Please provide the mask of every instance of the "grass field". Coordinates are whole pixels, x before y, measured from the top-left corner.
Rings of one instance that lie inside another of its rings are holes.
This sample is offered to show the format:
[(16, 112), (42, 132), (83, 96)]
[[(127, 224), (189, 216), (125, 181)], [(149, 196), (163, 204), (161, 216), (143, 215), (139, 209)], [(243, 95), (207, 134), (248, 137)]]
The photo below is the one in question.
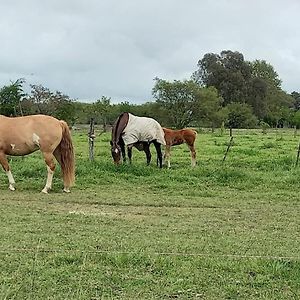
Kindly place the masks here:
[(96, 137), (95, 144), (95, 160), (92, 164), (88, 159), (87, 132), (78, 130), (73, 135), (76, 153), (76, 185), (70, 194), (63, 194), (61, 177), (56, 173), (53, 189), (49, 195), (40, 194), (46, 179), (46, 170), (39, 152), (24, 158), (12, 158), (11, 165), (16, 182), (16, 192), (9, 192), (5, 172), (0, 172), (0, 299), (300, 299), (300, 166), (295, 167), (299, 136), (293, 137), (293, 130), (274, 130), (264, 134), (257, 130), (242, 130), (234, 132), (234, 143), (224, 163), (222, 161), (229, 139), (228, 135), (221, 136), (219, 132), (199, 132), (197, 140), (197, 168), (191, 169), (189, 151), (185, 145), (173, 147), (171, 154), (172, 169), (160, 169), (155, 166), (155, 149), (151, 149), (153, 157), (151, 166), (146, 167), (144, 154), (133, 150), (133, 165), (114, 166), (111, 162), (108, 133)]

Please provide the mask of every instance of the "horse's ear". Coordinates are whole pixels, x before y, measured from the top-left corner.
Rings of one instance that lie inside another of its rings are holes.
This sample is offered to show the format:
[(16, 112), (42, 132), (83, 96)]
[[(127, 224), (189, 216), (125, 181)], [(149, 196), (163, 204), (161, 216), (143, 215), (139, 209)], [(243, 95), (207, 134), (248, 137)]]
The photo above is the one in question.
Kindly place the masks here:
[(112, 147), (113, 144), (111, 140), (110, 139), (110, 144)]

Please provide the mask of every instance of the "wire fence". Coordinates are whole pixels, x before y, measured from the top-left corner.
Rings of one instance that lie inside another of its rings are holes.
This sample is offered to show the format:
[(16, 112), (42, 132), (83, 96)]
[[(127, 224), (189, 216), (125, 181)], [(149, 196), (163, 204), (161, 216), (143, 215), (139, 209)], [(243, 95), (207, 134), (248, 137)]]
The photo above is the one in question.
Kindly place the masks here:
[(248, 259), (254, 259), (277, 260), (287, 260), (300, 261), (300, 256), (293, 256), (259, 255), (227, 254), (223, 254), (195, 253), (173, 252), (148, 252), (126, 251), (121, 251), (99, 250), (91, 250), (69, 249), (50, 249), (40, 248), (0, 248), (0, 253), (14, 253), (18, 252), (22, 253), (66, 253), (70, 254), (74, 253), (89, 254), (98, 254), (121, 255), (134, 255), (157, 256), (192, 257), (222, 258)]

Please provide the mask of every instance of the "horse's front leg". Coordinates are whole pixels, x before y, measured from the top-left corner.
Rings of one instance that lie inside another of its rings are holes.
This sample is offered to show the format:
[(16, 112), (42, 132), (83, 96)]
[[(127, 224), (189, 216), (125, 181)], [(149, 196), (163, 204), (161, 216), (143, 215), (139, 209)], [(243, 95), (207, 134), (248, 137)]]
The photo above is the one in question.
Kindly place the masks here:
[(11, 172), (10, 169), (7, 159), (6, 155), (2, 152), (0, 152), (0, 162), (4, 170), (5, 171), (8, 178), (9, 184), (9, 189), (12, 191), (16, 190), (15, 189), (14, 184), (15, 186), (15, 181)]
[(124, 162), (125, 164), (126, 160), (126, 153), (124, 144), (120, 144), (121, 151), (123, 163)]
[(127, 150), (129, 162), (130, 165), (132, 162), (132, 147), (134, 146), (131, 145), (127, 147)]
[[(55, 168), (54, 155), (51, 153), (43, 153), (44, 159), (47, 166), (47, 179), (46, 184), (42, 191), (42, 192), (47, 194), (48, 192), (52, 187), (52, 182)], [(65, 192), (69, 192), (69, 190), (66, 190), (64, 189)]]

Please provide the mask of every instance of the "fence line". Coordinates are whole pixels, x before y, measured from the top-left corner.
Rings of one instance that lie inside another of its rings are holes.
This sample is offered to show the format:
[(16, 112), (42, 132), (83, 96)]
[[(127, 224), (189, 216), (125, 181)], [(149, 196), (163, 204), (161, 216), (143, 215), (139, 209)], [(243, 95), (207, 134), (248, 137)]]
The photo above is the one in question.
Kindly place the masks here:
[(0, 248), (0, 253), (11, 253), (15, 252), (36, 253), (34, 254), (41, 253), (71, 253), (100, 254), (123, 255), (137, 255), (160, 256), (171, 256), (194, 257), (222, 258), (252, 259), (280, 260), (292, 260), (296, 261), (300, 260), (300, 256), (282, 256), (254, 255), (232, 254), (219, 254), (197, 253), (171, 252), (142, 252), (120, 251), (98, 250), (62, 249), (56, 249), (34, 248), (10, 248), (8, 249)]

